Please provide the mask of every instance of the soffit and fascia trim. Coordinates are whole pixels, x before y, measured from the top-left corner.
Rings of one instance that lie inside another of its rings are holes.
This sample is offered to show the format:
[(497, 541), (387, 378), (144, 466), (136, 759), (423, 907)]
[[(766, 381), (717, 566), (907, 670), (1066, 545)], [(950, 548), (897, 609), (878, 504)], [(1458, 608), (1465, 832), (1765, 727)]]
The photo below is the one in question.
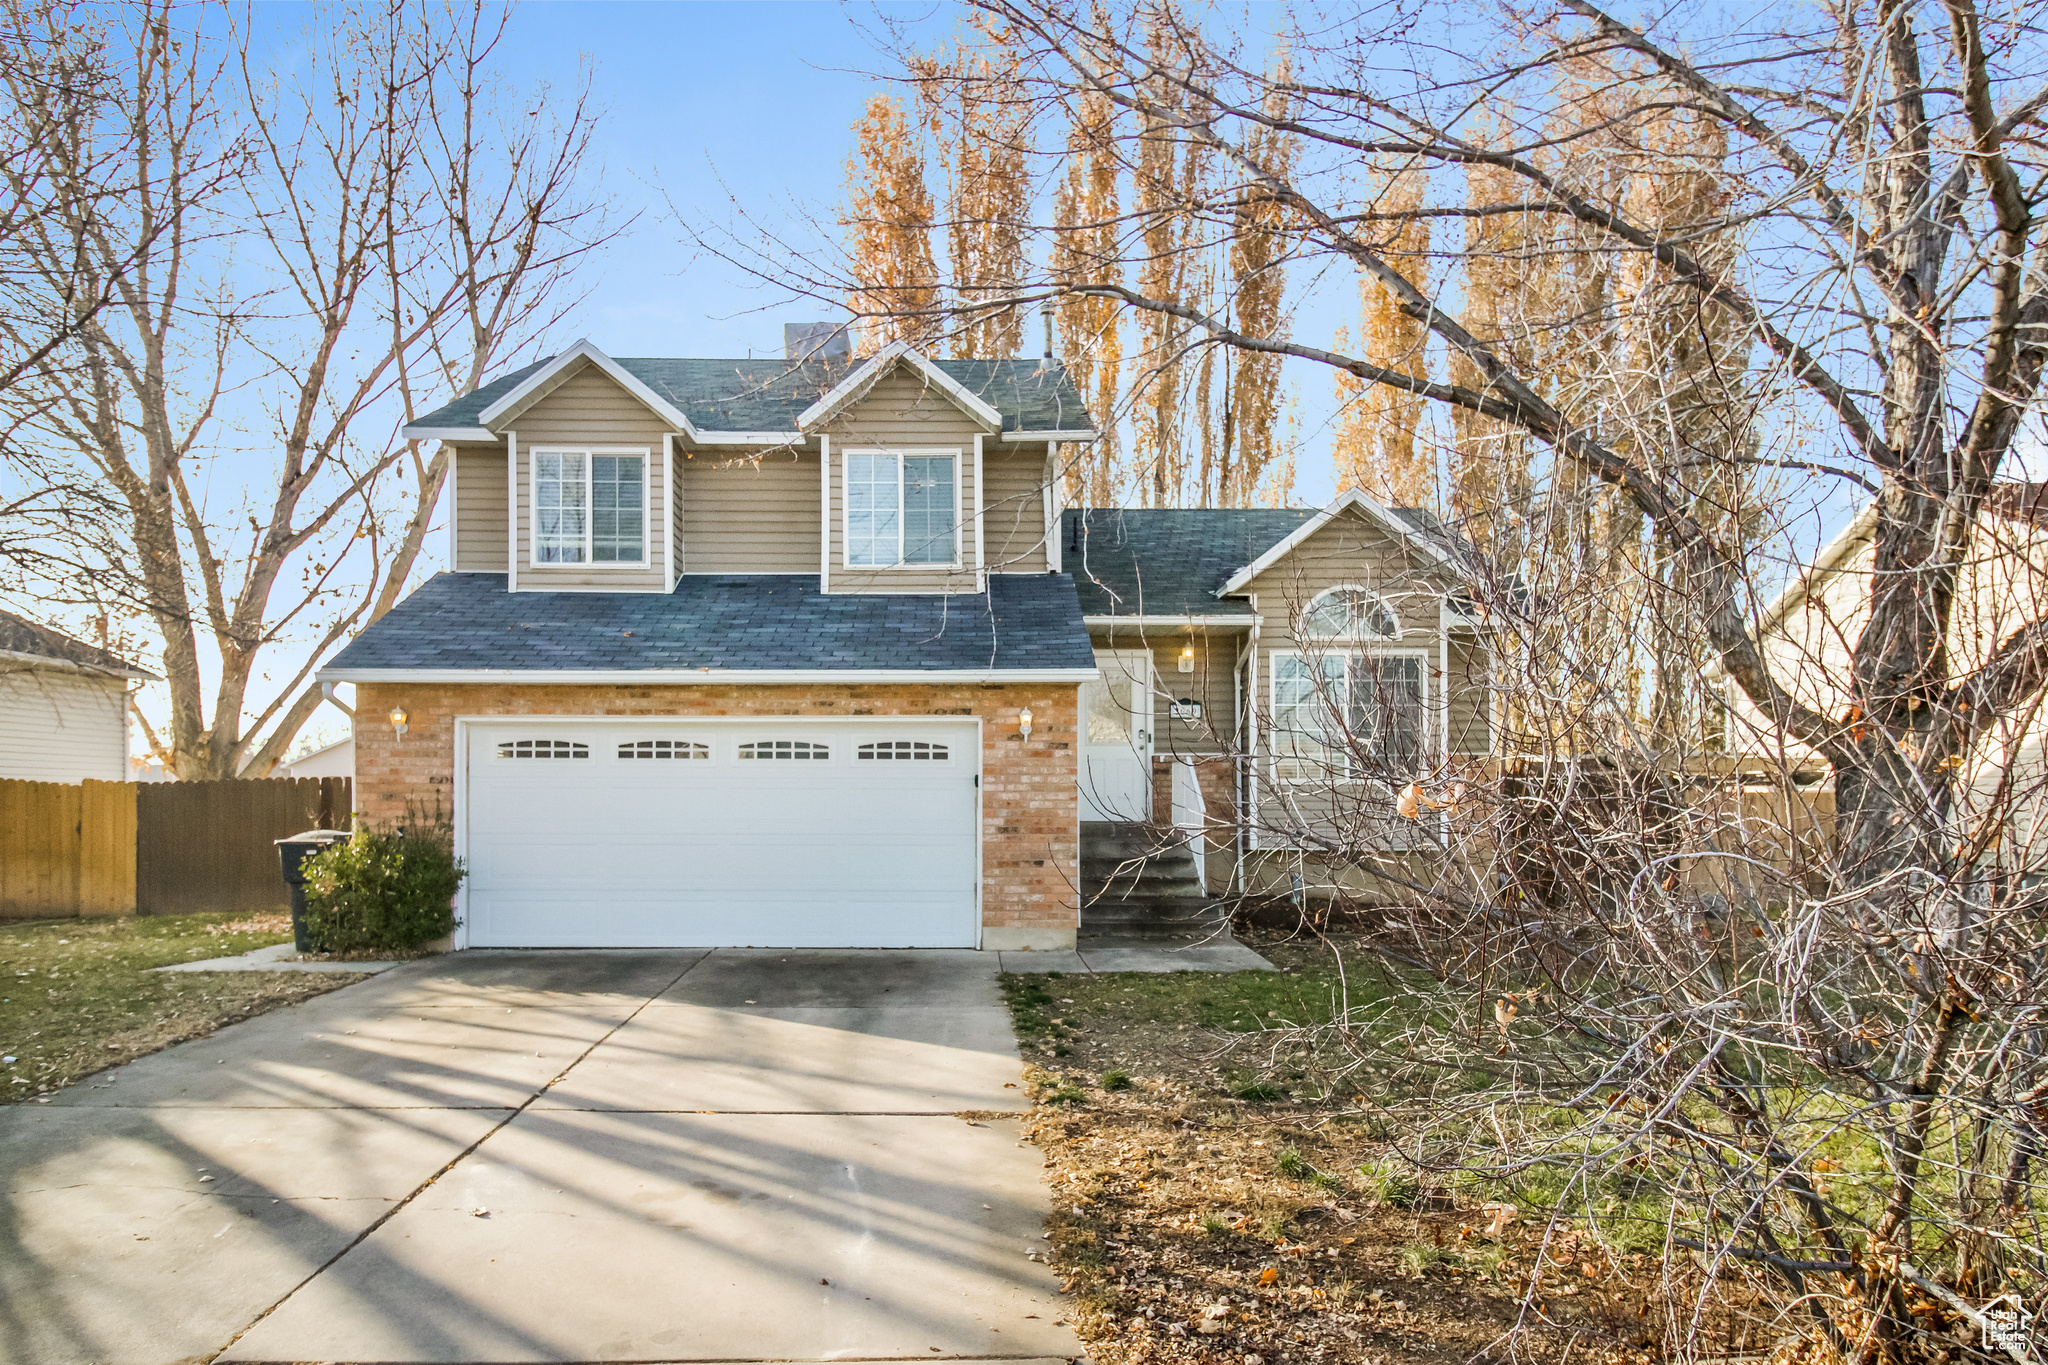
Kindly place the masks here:
[(1118, 627), (1204, 627), (1249, 628), (1259, 624), (1260, 618), (1253, 615), (1086, 615), (1083, 623), (1091, 629)]
[(421, 669), (344, 667), (320, 670), (315, 676), (319, 682), (350, 683), (538, 684), (606, 686), (631, 685), (842, 685), (1001, 683), (1080, 683), (1098, 679), (1100, 670), (1092, 668), (997, 670), (982, 669), (922, 670), (717, 669), (713, 668), (591, 670), (560, 669)]

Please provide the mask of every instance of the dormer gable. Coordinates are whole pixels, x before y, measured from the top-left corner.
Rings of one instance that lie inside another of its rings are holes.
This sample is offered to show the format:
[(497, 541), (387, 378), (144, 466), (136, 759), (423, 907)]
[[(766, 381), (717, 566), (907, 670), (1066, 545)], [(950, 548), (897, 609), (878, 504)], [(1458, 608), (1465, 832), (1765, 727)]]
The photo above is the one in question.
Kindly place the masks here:
[(900, 341), (887, 346), (858, 366), (842, 381), (797, 417), (799, 428), (805, 431), (819, 430), (860, 402), (877, 384), (900, 368), (912, 369), (922, 381), (953, 404), (986, 432), (1002, 431), (1004, 416), (991, 404), (971, 392), (933, 362)]
[[(1057, 569), (1057, 448), (1097, 436), (1070, 379), (1054, 360), (934, 360), (900, 344), (863, 359), (743, 360), (614, 357), (583, 339), (558, 354), (493, 380), (405, 428), (407, 437), (445, 442), (451, 457), (450, 565), (460, 572), (506, 573), (514, 590), (669, 592), (686, 573), (815, 572), (826, 593), (979, 593), (989, 573)], [(593, 524), (633, 487), (638, 473), (638, 537)]]

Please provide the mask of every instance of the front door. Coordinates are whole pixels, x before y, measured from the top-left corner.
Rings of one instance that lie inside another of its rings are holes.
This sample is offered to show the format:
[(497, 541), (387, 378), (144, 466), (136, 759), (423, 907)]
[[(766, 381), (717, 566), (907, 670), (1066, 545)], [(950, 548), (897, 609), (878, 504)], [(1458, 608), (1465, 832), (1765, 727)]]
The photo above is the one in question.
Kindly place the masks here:
[(1096, 659), (1102, 680), (1082, 685), (1083, 737), (1080, 771), (1082, 819), (1097, 821), (1149, 821), (1152, 817), (1151, 769), (1153, 733), (1152, 657), (1149, 651), (1096, 650)]

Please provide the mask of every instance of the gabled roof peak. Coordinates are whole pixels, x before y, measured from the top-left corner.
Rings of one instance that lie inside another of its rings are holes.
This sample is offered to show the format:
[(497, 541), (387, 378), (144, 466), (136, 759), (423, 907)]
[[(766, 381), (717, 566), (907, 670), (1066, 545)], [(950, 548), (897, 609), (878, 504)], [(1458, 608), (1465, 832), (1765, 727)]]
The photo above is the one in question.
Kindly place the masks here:
[(1254, 579), (1346, 511), (1356, 510), (1398, 539), (1417, 546), (1428, 557), (1440, 566), (1456, 571), (1458, 566), (1448, 551), (1406, 517), (1400, 516), (1358, 488), (1346, 490), (1287, 537), (1269, 548), (1251, 563), (1238, 570), (1216, 593), (1219, 597), (1240, 591)]
[(836, 398), (850, 383), (861, 390), (899, 363), (916, 366), (933, 388), (1008, 440), (1092, 441), (1096, 433), (1081, 397), (1056, 359), (934, 360), (902, 351), (881, 366), (878, 356), (851, 363), (843, 359), (612, 357), (586, 339), (563, 351), (496, 378), (412, 422), (404, 431), (409, 438), (496, 443), (514, 425), (513, 417), (585, 365), (598, 367), (690, 441), (711, 445), (792, 443), (806, 438), (798, 420)]
[(1002, 430), (1003, 417), (994, 407), (974, 395), (904, 341), (891, 342), (862, 363), (857, 362), (852, 373), (796, 418), (799, 429), (808, 431), (834, 418), (900, 365), (907, 365), (917, 371), (929, 384), (990, 431)]

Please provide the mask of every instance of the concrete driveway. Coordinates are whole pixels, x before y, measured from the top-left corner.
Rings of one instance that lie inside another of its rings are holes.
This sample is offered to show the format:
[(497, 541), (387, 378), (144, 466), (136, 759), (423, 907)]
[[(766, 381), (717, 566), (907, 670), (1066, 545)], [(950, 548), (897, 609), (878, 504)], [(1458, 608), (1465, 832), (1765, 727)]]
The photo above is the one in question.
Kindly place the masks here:
[(1010, 1120), (957, 1118), (962, 1111), (1021, 1110), (1020, 1067), (989, 954), (722, 950), (681, 952), (467, 953), (420, 963), (132, 1063), (37, 1104), (0, 1109), (0, 1360), (11, 1362), (349, 1361), (353, 1362), (1061, 1360), (1080, 1355), (1052, 1276), (1031, 1259), (1047, 1204), (1038, 1160)]

